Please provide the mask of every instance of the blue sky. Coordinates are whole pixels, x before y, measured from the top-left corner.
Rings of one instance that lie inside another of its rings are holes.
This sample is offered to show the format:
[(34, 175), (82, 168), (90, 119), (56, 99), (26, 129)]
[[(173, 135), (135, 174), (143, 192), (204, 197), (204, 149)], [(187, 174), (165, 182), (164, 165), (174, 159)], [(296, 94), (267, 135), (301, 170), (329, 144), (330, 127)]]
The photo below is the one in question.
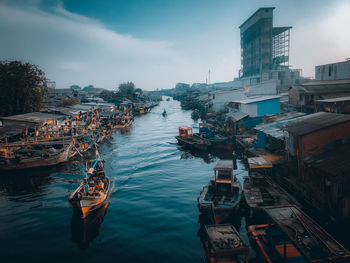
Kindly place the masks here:
[(291, 33), (291, 53), (290, 64), (295, 68), (302, 68), (304, 76), (313, 76), (315, 65), (344, 60), (350, 56), (350, 36), (346, 33), (350, 24), (350, 0), (312, 0), (308, 1), (294, 0), (267, 1), (263, 0), (240, 1), (236, 0), (175, 0), (131, 0), (117, 1), (77, 0), (71, 1), (41, 0), (1, 0), (0, 8), (0, 60), (18, 59), (36, 64), (46, 72), (47, 77), (55, 81), (58, 88), (66, 88), (73, 84), (84, 85), (92, 84), (98, 87), (113, 89), (121, 82), (134, 81), (138, 87), (149, 90), (175, 87), (176, 82), (205, 82), (209, 68), (212, 82), (229, 81), (236, 77), (240, 66), (240, 52), (239, 25), (260, 7), (274, 6), (274, 26), (293, 26)]

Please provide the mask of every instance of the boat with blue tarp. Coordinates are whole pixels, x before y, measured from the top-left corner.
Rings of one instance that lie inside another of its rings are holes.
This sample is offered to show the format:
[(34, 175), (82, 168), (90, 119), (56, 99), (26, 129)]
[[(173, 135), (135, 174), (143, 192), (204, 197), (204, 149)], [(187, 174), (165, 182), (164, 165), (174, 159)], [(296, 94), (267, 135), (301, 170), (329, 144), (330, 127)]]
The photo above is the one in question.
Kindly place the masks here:
[(210, 143), (210, 148), (215, 149), (228, 150), (232, 150), (233, 146), (234, 141), (235, 143), (235, 137), (228, 137), (217, 133), (214, 126), (208, 123), (200, 123), (199, 126), (199, 133), (195, 133), (194, 136), (199, 137), (204, 140)]

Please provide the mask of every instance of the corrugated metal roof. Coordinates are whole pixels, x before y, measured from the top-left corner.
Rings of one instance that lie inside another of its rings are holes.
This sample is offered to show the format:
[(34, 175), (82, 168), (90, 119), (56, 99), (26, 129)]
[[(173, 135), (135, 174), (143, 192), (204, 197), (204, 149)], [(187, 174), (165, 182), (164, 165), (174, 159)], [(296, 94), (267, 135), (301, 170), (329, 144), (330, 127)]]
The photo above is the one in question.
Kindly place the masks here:
[(307, 82), (300, 85), (294, 85), (292, 88), (296, 90), (300, 93), (314, 94), (317, 93), (350, 93), (350, 80), (333, 80), (329, 81), (317, 81)]
[(256, 102), (264, 101), (266, 100), (277, 99), (281, 97), (282, 96), (278, 96), (272, 95), (274, 96), (258, 96), (252, 97), (248, 99), (244, 99), (232, 101), (234, 102), (244, 104), (248, 104)]
[(282, 127), (292, 123), (300, 119), (300, 117), (307, 115), (305, 113), (295, 112), (289, 112), (287, 113), (281, 114), (274, 122), (266, 123), (257, 125), (254, 129), (260, 131), (261, 131), (270, 136), (279, 139), (283, 139), (284, 137), (284, 133), (282, 129)]
[(301, 85), (306, 86), (324, 85), (333, 85), (346, 84), (350, 84), (350, 79), (344, 79), (342, 80), (317, 80), (306, 82)]
[(325, 103), (341, 102), (350, 101), (350, 96), (345, 96), (347, 97), (339, 97), (326, 99), (320, 100), (316, 100), (316, 102), (327, 102)]
[(233, 119), (237, 121), (238, 121), (244, 118), (249, 116), (248, 114), (241, 112), (236, 111), (238, 112), (230, 112), (226, 114), (226, 117), (232, 118)]
[(332, 113), (324, 112), (319, 112), (317, 113), (311, 114), (300, 118), (299, 120), (285, 127), (284, 130), (286, 130), (290, 133), (297, 135), (303, 135), (307, 134), (332, 126), (346, 122), (350, 121), (350, 115)]

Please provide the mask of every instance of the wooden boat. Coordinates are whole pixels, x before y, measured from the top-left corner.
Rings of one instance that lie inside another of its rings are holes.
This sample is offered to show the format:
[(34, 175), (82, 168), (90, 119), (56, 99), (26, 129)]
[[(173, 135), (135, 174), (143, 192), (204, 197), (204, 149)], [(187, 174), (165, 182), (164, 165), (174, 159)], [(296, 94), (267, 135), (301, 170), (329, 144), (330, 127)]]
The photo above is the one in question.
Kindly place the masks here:
[(206, 252), (204, 258), (205, 262), (216, 263), (222, 262), (229, 263), (235, 263), (242, 262), (239, 257), (245, 257), (244, 263), (248, 263), (249, 255), (249, 248), (245, 242), (243, 241), (238, 232), (232, 225), (207, 225), (203, 228), (205, 229), (204, 246)]
[(198, 137), (194, 137), (193, 134), (192, 128), (191, 128), (187, 126), (180, 126), (179, 129), (179, 135), (174, 137), (178, 140), (178, 144), (186, 146), (193, 149), (203, 150), (207, 150), (210, 145), (210, 143)]
[(283, 206), (287, 205), (298, 204), (294, 197), (293, 197), (279, 186), (278, 184), (273, 181), (272, 176), (272, 163), (268, 161), (262, 157), (252, 157), (248, 158), (248, 162), (249, 168), (248, 172), (249, 176), (245, 178), (244, 185), (244, 194), (247, 205), (251, 208), (256, 212), (266, 208)]
[(29, 145), (26, 147), (21, 146), (13, 147), (1, 148), (0, 153), (0, 170), (16, 170), (34, 168), (50, 166), (65, 162), (69, 160), (70, 155), (72, 151), (73, 144), (72, 142), (68, 144), (51, 144), (47, 145), (43, 144)]
[(114, 125), (113, 128), (114, 129), (123, 129), (128, 127), (131, 126), (132, 122), (132, 120), (130, 119), (125, 119), (127, 120), (123, 121), (119, 124)]
[(195, 133), (194, 136), (200, 137), (201, 139), (206, 140), (209, 144), (210, 142), (210, 148), (215, 149), (228, 150), (232, 150), (233, 148), (233, 144), (235, 140), (235, 137), (227, 137), (216, 133), (213, 126), (211, 124), (205, 123), (200, 123), (199, 126), (199, 133)]
[(224, 222), (231, 218), (238, 209), (242, 194), (242, 188), (236, 177), (233, 174), (233, 162), (230, 160), (219, 160), (214, 169), (214, 180), (211, 180), (208, 185), (204, 187), (199, 196), (197, 200), (198, 202), (198, 208), (201, 213), (211, 216), (216, 224)]
[(296, 262), (305, 263), (309, 262), (305, 258), (299, 251), (295, 245), (288, 238), (283, 232), (272, 225), (266, 224), (259, 225), (250, 225), (248, 228), (248, 233), (250, 238), (250, 242), (254, 248), (258, 253), (260, 258), (265, 262), (269, 263), (278, 262)]
[(256, 245), (263, 259), (267, 262), (309, 262), (316, 263), (336, 262), (341, 263), (350, 262), (350, 252), (339, 243), (326, 231), (300, 209), (296, 206), (281, 206), (283, 207), (267, 208), (264, 209), (267, 219), (267, 224), (259, 225), (252, 225), (248, 227), (248, 232), (253, 245)]
[(71, 203), (74, 209), (77, 209), (83, 217), (84, 219), (88, 214), (102, 206), (109, 200), (110, 192), (110, 182), (109, 178), (105, 175), (104, 170), (104, 165), (102, 160), (98, 159), (94, 163), (88, 172), (87, 176), (75, 191), (70, 195), (68, 199)]
[[(287, 239), (298, 249), (299, 253), (307, 259), (307, 262), (350, 262), (350, 252), (337, 241), (323, 228), (319, 225), (311, 218), (306, 214), (297, 206), (282, 206), (284, 207), (268, 208), (264, 208), (267, 216), (271, 231), (275, 230), (283, 232)], [(280, 240), (280, 246), (284, 246), (281, 239), (275, 239), (276, 235), (272, 233), (274, 240)]]

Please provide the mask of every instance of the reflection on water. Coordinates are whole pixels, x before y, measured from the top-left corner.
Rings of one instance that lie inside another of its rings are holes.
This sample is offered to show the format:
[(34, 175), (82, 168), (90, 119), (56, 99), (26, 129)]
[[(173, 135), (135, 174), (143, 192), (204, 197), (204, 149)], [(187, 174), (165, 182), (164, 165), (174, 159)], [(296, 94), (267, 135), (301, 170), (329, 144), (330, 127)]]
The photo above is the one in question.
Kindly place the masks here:
[[(39, 257), (41, 262), (100, 262), (102, 257), (104, 262), (199, 262), (203, 251), (202, 245), (197, 235), (199, 214), (196, 200), (201, 190), (213, 177), (213, 168), (218, 158), (231, 159), (232, 155), (221, 157), (221, 153), (205, 154), (179, 149), (174, 136), (178, 134), (178, 127), (182, 125), (198, 126), (190, 117), (191, 112), (181, 110), (179, 102), (171, 100), (161, 102), (160, 106), (153, 109), (151, 113), (136, 118), (130, 129), (115, 133), (110, 140), (100, 145), (100, 153), (105, 162), (105, 171), (112, 184), (111, 201), (106, 215), (107, 208), (99, 210), (92, 219), (85, 222), (73, 215), (71, 205), (66, 198), (77, 188), (84, 176), (85, 164), (78, 159), (54, 168), (44, 169), (36, 173), (21, 174), (17, 177), (12, 175), (2, 176), (0, 182), (0, 250), (2, 262), (37, 262)], [(246, 172), (243, 165), (237, 160), (237, 178), (241, 181)], [(165, 108), (169, 115), (165, 118), (161, 115)]]
[(73, 209), (73, 214), (71, 220), (71, 240), (74, 242), (79, 244), (79, 248), (84, 249), (88, 248), (89, 245), (99, 234), (100, 227), (107, 213), (107, 209), (110, 203), (108, 201), (105, 205), (90, 213), (87, 217), (81, 219), (81, 214), (74, 210)]
[[(206, 163), (211, 163), (215, 162), (219, 159), (226, 160), (232, 160), (233, 158), (233, 154), (229, 151), (219, 151), (221, 150), (206, 152), (208, 151), (201, 151), (193, 149), (189, 149), (183, 146), (177, 146), (178, 150), (182, 152), (181, 159), (187, 159), (200, 158)], [(234, 164), (234, 168), (237, 169), (236, 159), (235, 158)]]

